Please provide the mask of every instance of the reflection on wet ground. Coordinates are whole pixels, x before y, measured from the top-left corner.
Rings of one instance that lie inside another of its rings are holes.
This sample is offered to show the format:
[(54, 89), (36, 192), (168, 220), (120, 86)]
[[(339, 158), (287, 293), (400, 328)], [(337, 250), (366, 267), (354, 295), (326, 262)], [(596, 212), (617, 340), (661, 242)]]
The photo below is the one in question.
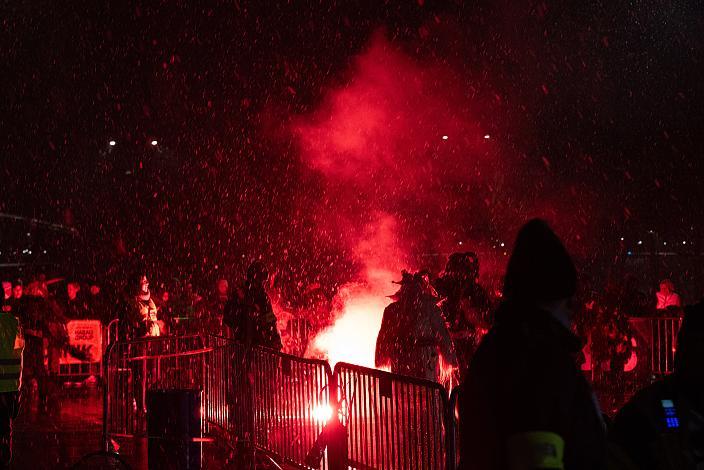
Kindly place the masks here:
[[(13, 440), (13, 458), (12, 469), (68, 469), (86, 455), (100, 450), (102, 429), (102, 396), (99, 388), (82, 388), (80, 389), (65, 389), (56, 393), (49, 410), (40, 410), (36, 402), (26, 400), (14, 425)], [(147, 452), (148, 448), (146, 439), (123, 438), (118, 440), (120, 454), (133, 470), (148, 469)], [(203, 469), (217, 469), (226, 467), (223, 451), (212, 444), (206, 443), (203, 450)]]

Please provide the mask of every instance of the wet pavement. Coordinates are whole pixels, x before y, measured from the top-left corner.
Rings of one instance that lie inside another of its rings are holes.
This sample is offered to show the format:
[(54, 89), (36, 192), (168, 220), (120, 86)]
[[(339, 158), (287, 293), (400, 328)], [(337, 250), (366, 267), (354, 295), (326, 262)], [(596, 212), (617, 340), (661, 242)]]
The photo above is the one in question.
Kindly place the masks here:
[(98, 388), (77, 390), (60, 390), (51, 408), (45, 412), (40, 411), (36, 401), (23, 400), (20, 413), (13, 426), (13, 469), (57, 469), (68, 468), (86, 454), (99, 450), (102, 427), (102, 402)]
[[(69, 469), (85, 456), (101, 450), (102, 420), (102, 398), (100, 388), (63, 389), (56, 392), (52, 408), (46, 412), (40, 411), (36, 402), (26, 400), (14, 425), (13, 440), (13, 456), (12, 469)], [(148, 469), (147, 449), (147, 440), (143, 438), (116, 438), (121, 458), (134, 470)], [(236, 468), (225, 463), (225, 451), (213, 443), (203, 443), (203, 469)], [(103, 464), (93, 468), (128, 468), (118, 466), (110, 467)]]

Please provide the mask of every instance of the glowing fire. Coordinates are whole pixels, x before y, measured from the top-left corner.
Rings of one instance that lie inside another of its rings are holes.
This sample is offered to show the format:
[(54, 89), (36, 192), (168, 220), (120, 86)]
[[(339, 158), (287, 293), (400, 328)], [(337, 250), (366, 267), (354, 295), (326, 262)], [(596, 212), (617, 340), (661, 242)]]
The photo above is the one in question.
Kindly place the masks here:
[(376, 341), (380, 328), (384, 308), (392, 301), (383, 294), (352, 285), (342, 289), (338, 295), (342, 305), (336, 320), (332, 326), (319, 333), (313, 341), (313, 353), (320, 353), (326, 357), (333, 368), (337, 362), (344, 362), (374, 368), (375, 364), (375, 355)]

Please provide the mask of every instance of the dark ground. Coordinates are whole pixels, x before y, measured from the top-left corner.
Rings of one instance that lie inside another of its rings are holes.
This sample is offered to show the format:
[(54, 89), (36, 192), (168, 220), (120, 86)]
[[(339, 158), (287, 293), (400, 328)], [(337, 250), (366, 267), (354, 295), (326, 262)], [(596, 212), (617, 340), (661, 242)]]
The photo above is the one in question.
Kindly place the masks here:
[[(69, 469), (85, 455), (99, 450), (101, 446), (102, 420), (102, 397), (99, 388), (83, 389), (64, 389), (57, 392), (53, 408), (47, 413), (39, 412), (36, 403), (25, 402), (14, 425), (13, 460), (12, 469)], [(147, 439), (140, 439), (119, 439), (120, 455), (135, 470), (147, 470)], [(223, 450), (210, 443), (204, 443), (203, 462), (203, 469), (217, 469), (226, 467)]]
[[(47, 414), (39, 411), (36, 402), (24, 402), (19, 416), (15, 422), (13, 438), (13, 460), (12, 469), (69, 469), (86, 455), (98, 451), (101, 447), (102, 419), (102, 393), (98, 387), (64, 388), (56, 392), (53, 408)], [(143, 438), (118, 438), (120, 456), (135, 470), (148, 470), (147, 450), (147, 440)], [(237, 468), (236, 464), (226, 464), (226, 451), (215, 444), (205, 442), (203, 450), (203, 469)], [(626, 396), (630, 396), (634, 388), (634, 384), (627, 384), (621, 394), (617, 397), (605, 390), (597, 390), (603, 409), (607, 414), (611, 414), (623, 404)]]

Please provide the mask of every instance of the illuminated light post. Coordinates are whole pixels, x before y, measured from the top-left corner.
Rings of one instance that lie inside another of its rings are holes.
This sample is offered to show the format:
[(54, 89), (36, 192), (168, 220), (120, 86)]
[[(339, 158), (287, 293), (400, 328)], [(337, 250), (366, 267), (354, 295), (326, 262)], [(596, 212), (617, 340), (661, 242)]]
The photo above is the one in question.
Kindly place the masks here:
[(448, 135), (443, 135), (442, 138), (444, 140), (448, 140), (449, 136), (448, 138)]
[(152, 146), (156, 146), (158, 145), (158, 141), (156, 140), (152, 140), (151, 143)]
[(116, 141), (114, 140), (110, 140), (109, 142), (109, 146), (113, 146), (112, 147), (116, 146)]
[(490, 138), (490, 134), (485, 134), (484, 137), (485, 140), (489, 140)]

